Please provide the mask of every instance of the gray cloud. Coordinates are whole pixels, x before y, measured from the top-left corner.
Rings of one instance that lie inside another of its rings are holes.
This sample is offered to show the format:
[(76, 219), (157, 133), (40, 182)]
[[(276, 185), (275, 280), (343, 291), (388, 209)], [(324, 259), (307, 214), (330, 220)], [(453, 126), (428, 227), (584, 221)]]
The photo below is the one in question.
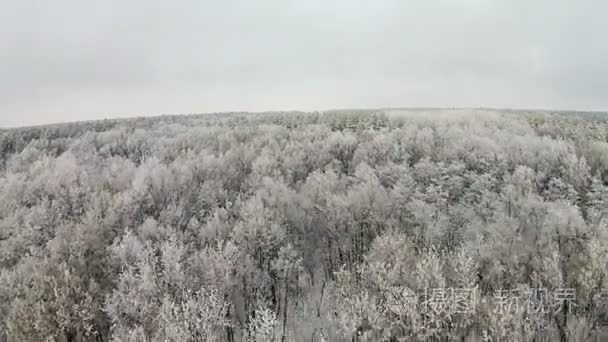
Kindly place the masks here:
[(608, 44), (602, 43), (608, 24), (604, 17), (608, 4), (602, 1), (530, 0), (497, 1), (483, 0), (396, 0), (374, 1), (360, 0), (174, 1), (80, 1), (0, 0), (0, 127), (147, 114), (244, 110), (300, 109), (307, 110), (341, 107), (412, 106), (479, 106), (608, 109)]

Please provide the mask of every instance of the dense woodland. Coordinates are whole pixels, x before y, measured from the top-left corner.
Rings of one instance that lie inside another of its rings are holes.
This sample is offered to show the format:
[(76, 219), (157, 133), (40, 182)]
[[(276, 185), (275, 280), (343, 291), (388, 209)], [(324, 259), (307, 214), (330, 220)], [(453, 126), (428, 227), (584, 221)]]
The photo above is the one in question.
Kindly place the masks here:
[[(495, 111), (485, 110), (390, 110), (311, 113), (210, 114), (79, 123), (0, 130), (0, 341), (57, 342), (104, 341), (138, 342), (168, 341), (595, 341), (608, 313), (608, 114)], [(520, 303), (502, 311), (495, 304), (507, 290)], [(472, 297), (466, 309), (461, 298), (442, 296), (454, 292)]]

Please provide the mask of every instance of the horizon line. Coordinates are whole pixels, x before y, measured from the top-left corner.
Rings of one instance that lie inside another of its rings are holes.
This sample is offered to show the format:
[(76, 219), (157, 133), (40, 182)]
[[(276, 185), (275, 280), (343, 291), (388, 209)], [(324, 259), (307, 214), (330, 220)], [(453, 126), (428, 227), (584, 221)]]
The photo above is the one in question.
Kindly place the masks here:
[(110, 117), (95, 119), (72, 121), (62, 121), (38, 124), (18, 126), (8, 126), (0, 127), (0, 130), (29, 129), (34, 128), (41, 128), (60, 125), (101, 122), (106, 121), (122, 121), (159, 118), (173, 116), (221, 115), (238, 114), (300, 113), (304, 114), (352, 111), (379, 111), (402, 110), (432, 110), (436, 111), (443, 110), (478, 110), (493, 111), (516, 112), (562, 113), (581, 113), (608, 114), (608, 110), (592, 110), (545, 108), (505, 107), (496, 107), (480, 106), (476, 107), (442, 106), (438, 107), (434, 106), (390, 106), (388, 107), (369, 107), (349, 108), (345, 107), (328, 109), (312, 110), (289, 109), (281, 110), (243, 111), (221, 111), (201, 112), (179, 113), (156, 113), (148, 115), (141, 115)]

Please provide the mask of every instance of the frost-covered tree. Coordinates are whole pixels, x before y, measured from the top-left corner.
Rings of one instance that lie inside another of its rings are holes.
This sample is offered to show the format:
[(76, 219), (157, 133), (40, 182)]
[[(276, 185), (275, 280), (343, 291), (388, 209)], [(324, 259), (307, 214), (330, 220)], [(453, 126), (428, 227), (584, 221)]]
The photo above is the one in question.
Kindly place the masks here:
[[(383, 111), (349, 111), (190, 115), (68, 124), (0, 131), (0, 342), (27, 341), (81, 342), (86, 341), (405, 341), (489, 340), (546, 341), (583, 341), (595, 338), (608, 316), (605, 298), (608, 285), (608, 151), (606, 144), (608, 121), (594, 114), (464, 110), (391, 110)], [(506, 299), (518, 300), (521, 305), (505, 311)], [(547, 311), (537, 310), (543, 294), (547, 294)]]

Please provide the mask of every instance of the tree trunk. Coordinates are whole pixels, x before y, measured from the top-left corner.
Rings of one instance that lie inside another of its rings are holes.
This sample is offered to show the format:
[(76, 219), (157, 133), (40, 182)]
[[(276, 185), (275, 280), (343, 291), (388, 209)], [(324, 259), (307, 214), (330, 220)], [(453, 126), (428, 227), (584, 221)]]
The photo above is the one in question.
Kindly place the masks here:
[[(234, 333), (233, 329), (231, 325), (226, 325), (225, 329), (226, 333), (227, 341), (230, 342), (234, 342)], [(228, 306), (226, 317), (229, 318), (230, 316), (230, 306)]]
[(289, 284), (288, 280), (288, 276), (286, 276), (285, 281), (285, 294), (283, 312), (283, 319), (282, 336), (281, 341), (284, 342), (286, 341), (286, 333), (287, 317), (288, 297), (289, 293), (289, 288), (288, 284)]
[(324, 297), (324, 293), (326, 285), (326, 281), (324, 279), (323, 281), (319, 301), (317, 305), (317, 317), (320, 318), (321, 316), (321, 312), (322, 304)]

